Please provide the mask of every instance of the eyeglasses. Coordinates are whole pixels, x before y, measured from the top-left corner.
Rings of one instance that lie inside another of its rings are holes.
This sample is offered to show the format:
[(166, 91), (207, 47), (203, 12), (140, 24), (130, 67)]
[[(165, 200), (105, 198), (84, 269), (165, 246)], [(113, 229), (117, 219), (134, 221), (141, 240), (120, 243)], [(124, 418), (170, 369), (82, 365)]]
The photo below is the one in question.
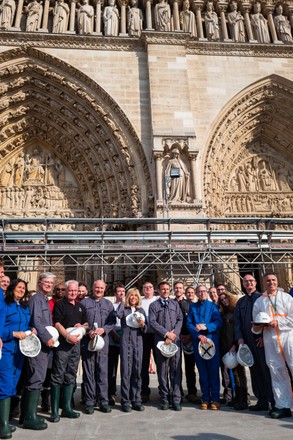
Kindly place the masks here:
[(245, 280), (242, 282), (247, 283), (252, 283), (256, 280), (250, 279), (252, 280), (248, 279), (250, 280)]

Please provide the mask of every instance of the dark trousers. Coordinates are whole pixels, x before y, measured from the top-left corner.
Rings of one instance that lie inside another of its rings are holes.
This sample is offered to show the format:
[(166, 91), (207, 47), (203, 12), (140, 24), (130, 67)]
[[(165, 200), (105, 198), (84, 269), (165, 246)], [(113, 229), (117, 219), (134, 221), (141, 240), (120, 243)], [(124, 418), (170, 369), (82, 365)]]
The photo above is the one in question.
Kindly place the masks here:
[(151, 350), (153, 350), (154, 359), (156, 362), (155, 356), (155, 352), (154, 333), (145, 333), (147, 334), (143, 334), (143, 356), (141, 373), (142, 385), (142, 395), (149, 396), (151, 391), (149, 387), (149, 370), (150, 360)]
[(109, 345), (108, 362), (108, 396), (116, 396), (117, 388), (117, 377), (118, 365), (120, 353), (120, 347), (118, 346), (113, 345)]

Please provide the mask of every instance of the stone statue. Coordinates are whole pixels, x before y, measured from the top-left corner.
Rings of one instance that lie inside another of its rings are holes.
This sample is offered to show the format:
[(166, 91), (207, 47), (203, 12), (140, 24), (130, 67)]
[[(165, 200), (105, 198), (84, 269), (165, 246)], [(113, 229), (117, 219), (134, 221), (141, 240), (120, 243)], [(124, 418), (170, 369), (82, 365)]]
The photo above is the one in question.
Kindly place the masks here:
[(15, 167), (15, 173), (14, 182), (15, 186), (21, 186), (23, 182), (24, 170), (24, 154), (25, 153), (21, 152), (16, 160), (14, 167)]
[(275, 183), (273, 177), (273, 176), (270, 170), (268, 170), (267, 165), (265, 161), (263, 161), (260, 163), (258, 175), (259, 177), (260, 189), (263, 191), (268, 191), (275, 190)]
[[(169, 201), (185, 202), (187, 201), (187, 197), (189, 194), (189, 173), (184, 163), (180, 158), (180, 154), (177, 148), (171, 152), (171, 156), (165, 170), (165, 175), (167, 178), (167, 182), (165, 182), (167, 191), (169, 191), (168, 195)], [(172, 169), (177, 169), (180, 173), (179, 177), (172, 178)]]
[(105, 36), (118, 36), (119, 30), (119, 13), (118, 9), (116, 5), (116, 0), (109, 0), (108, 3), (108, 7), (107, 5), (104, 9), (103, 17), (104, 25), (104, 32)]
[(94, 10), (93, 6), (89, 5), (89, 1), (87, 0), (82, 0), (82, 2), (79, 6), (78, 13), (78, 30), (79, 34), (81, 34), (88, 35), (93, 33), (93, 24)]
[(0, 6), (0, 29), (9, 30), (12, 26), (14, 17), (16, 9), (16, 5), (14, 0), (2, 0), (2, 2)]
[(185, 32), (189, 32), (194, 38), (196, 35), (196, 24), (194, 12), (190, 11), (190, 1), (188, 0), (184, 0), (183, 5), (183, 10), (180, 14), (180, 26), (182, 31)]
[(238, 8), (237, 3), (236, 1), (232, 1), (230, 5), (231, 12), (228, 13), (227, 18), (231, 37), (234, 42), (245, 42), (245, 35), (244, 18), (241, 13), (241, 12), (237, 10)]
[(206, 11), (204, 17), (206, 33), (206, 36), (208, 40), (218, 41), (220, 39), (219, 26), (218, 17), (216, 13), (214, 11), (213, 2), (209, 1), (208, 0), (206, 7)]
[(34, 0), (28, 5), (27, 10), (26, 31), (30, 32), (34, 32), (38, 31), (41, 26), (41, 21), (43, 10), (42, 2), (38, 2), (37, 0)]
[(13, 185), (13, 181), (14, 165), (14, 161), (15, 160), (11, 159), (4, 165), (0, 174), (0, 183), (2, 186), (9, 187)]
[(128, 7), (128, 32), (129, 36), (138, 37), (140, 37), (142, 29), (143, 29), (142, 22), (143, 24), (143, 15), (141, 9), (138, 8), (138, 0), (131, 0), (131, 7)]
[(293, 42), (290, 23), (289, 24), (288, 18), (283, 15), (283, 7), (280, 3), (276, 8), (276, 14), (274, 18), (274, 22), (277, 33), (279, 40), (283, 41), (285, 43), (291, 43)]
[(171, 10), (169, 5), (166, 0), (159, 0), (159, 3), (156, 4), (154, 13), (155, 15), (155, 29), (158, 31), (170, 31), (171, 29)]
[(63, 33), (67, 32), (69, 15), (70, 11), (68, 4), (63, 1), (65, 0), (57, 0), (55, 4), (55, 5), (53, 13), (53, 24), (52, 33)]
[(270, 38), (267, 21), (261, 12), (261, 4), (260, 2), (256, 2), (254, 6), (254, 14), (251, 15), (251, 24), (254, 32), (254, 36), (257, 41), (261, 43), (270, 43)]
[(40, 164), (39, 160), (35, 157), (31, 158), (33, 159), (27, 158), (26, 163), (27, 178), (27, 182), (41, 183), (43, 184), (44, 183), (44, 179), (45, 171), (42, 165)]

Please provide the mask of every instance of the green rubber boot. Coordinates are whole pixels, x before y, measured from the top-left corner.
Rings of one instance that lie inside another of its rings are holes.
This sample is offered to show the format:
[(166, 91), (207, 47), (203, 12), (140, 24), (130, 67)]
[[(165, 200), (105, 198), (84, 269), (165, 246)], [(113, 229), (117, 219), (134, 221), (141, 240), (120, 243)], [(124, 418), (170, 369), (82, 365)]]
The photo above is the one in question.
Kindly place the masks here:
[(38, 430), (43, 430), (47, 428), (47, 424), (44, 421), (37, 417), (36, 413), (40, 395), (40, 391), (38, 390), (29, 391), (27, 390), (25, 394), (25, 411), (23, 423), (23, 428), (27, 429)]
[(80, 413), (72, 410), (72, 396), (74, 391), (75, 385), (76, 384), (72, 384), (70, 385), (65, 385), (63, 388), (63, 408), (61, 413), (61, 417), (73, 418), (77, 418), (80, 417)]
[(59, 411), (59, 407), (60, 395), (61, 387), (59, 386), (51, 386), (51, 413), (50, 422), (55, 423), (59, 422), (60, 420)]
[(9, 421), (10, 409), (11, 398), (9, 396), (9, 398), (2, 400), (0, 400), (0, 438), (3, 439), (10, 439), (12, 436), (11, 430), (9, 425)]

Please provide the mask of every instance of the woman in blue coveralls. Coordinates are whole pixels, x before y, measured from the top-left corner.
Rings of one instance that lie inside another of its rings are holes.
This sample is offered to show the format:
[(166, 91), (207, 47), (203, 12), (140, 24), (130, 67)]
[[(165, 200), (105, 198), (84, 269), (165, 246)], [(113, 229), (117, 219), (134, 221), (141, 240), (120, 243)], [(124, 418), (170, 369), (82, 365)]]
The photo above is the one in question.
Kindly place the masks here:
[[(198, 285), (196, 289), (196, 294), (198, 298), (198, 302), (190, 304), (187, 322), (187, 328), (191, 334), (193, 343), (195, 360), (199, 373), (199, 378), (202, 394), (202, 398), (201, 409), (205, 410), (209, 408), (216, 411), (220, 406), (220, 380), (219, 373), (220, 363), (219, 340), (219, 331), (222, 325), (222, 318), (218, 306), (212, 302), (208, 300), (208, 294), (206, 286), (202, 285)], [(204, 359), (200, 356), (198, 348), (199, 342), (205, 343), (207, 339), (211, 339), (214, 343), (215, 347), (215, 354), (213, 358), (209, 359)]]
[[(6, 292), (5, 298), (0, 310), (0, 336), (3, 342), (2, 357), (0, 360), (0, 439), (8, 439), (12, 437), (13, 428), (9, 423), (9, 417), (11, 396), (16, 395), (16, 388), (22, 369), (24, 361), (24, 355), (20, 352), (19, 345), (19, 340), (25, 339), (27, 330), (30, 329), (30, 313), (29, 308), (26, 303), (26, 298), (28, 294), (27, 283), (21, 279), (17, 279), (12, 281)], [(35, 333), (35, 329), (31, 330)]]

